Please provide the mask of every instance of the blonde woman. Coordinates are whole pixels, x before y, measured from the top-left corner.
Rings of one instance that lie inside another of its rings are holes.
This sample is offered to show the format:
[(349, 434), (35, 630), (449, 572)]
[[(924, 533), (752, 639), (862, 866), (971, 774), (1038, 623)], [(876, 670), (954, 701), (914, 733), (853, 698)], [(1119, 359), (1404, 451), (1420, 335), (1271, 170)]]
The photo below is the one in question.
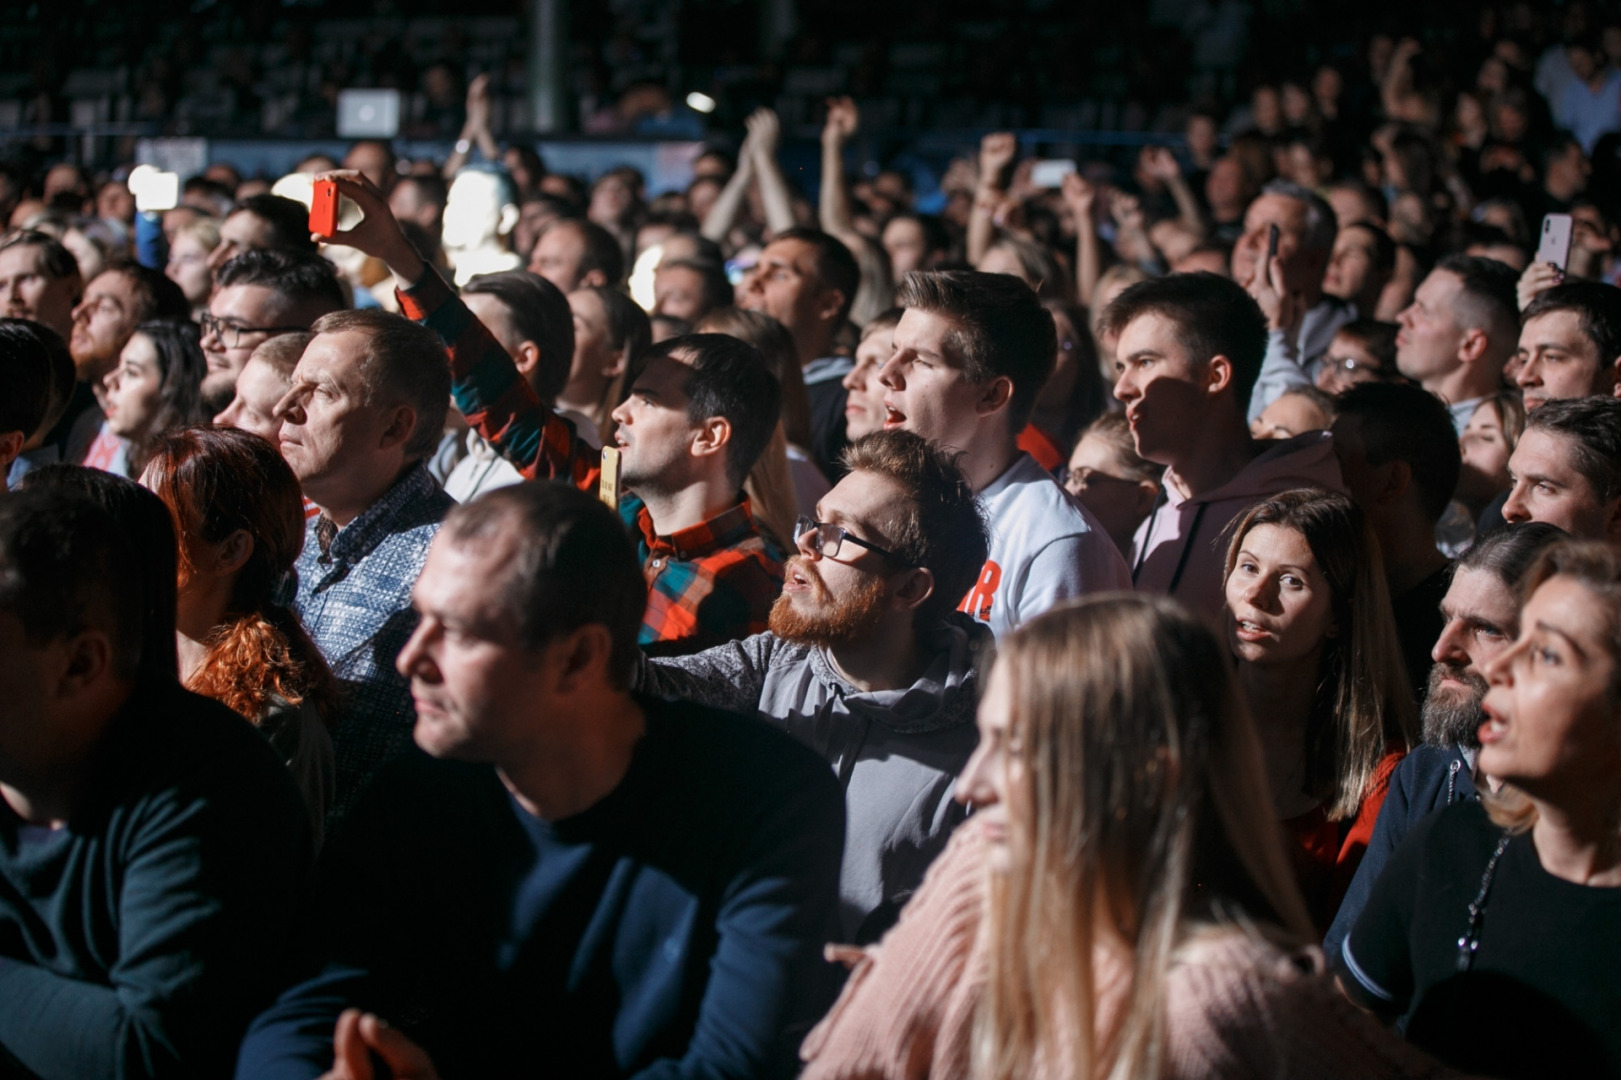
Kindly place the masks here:
[(1227, 553), (1224, 583), (1226, 632), (1240, 684), (1252, 706), (1264, 749), (1268, 784), (1275, 810), (1290, 837), (1297, 876), (1316, 925), (1327, 928), (1366, 848), (1392, 772), (1416, 737), (1416, 713), (1400, 650), (1376, 540), (1361, 510), (1344, 495), (1301, 488), (1261, 501), (1239, 520)]
[(1004, 639), (980, 709), (980, 745), (959, 783), (958, 797), (976, 806), (888, 937), (860, 956), (840, 1001), (802, 1047), (806, 1077), (983, 1078), (1377, 1077), (1434, 1075), (1437, 1068), (1344, 1001), (1321, 971), (1309, 921), (1277, 835), (1257, 744), (1222, 646), (1203, 624), (1172, 601), (1144, 596), (1109, 596), (1048, 612)]

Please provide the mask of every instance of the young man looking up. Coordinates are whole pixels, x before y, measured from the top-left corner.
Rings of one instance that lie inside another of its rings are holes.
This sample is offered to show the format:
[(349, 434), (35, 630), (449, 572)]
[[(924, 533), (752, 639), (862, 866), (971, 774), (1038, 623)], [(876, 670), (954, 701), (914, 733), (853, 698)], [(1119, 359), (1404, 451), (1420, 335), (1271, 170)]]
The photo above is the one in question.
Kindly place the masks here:
[(1026, 283), (1012, 276), (971, 271), (913, 272), (904, 279), (895, 299), (905, 311), (894, 331), (894, 353), (878, 372), (885, 391), (886, 429), (905, 429), (961, 456), (957, 459), (991, 529), (990, 555), (960, 608), (989, 626), (998, 636), (1062, 601), (1092, 592), (1130, 588), (1128, 569), (1107, 533), (1015, 442), (1055, 361), (1056, 333), (1052, 318)]
[(1512, 525), (1532, 520), (1556, 525), (1576, 538), (1621, 543), (1621, 399), (1610, 397), (1585, 397), (1548, 402), (1528, 415), (1526, 428), (1510, 458), (1508, 467), (1513, 484), (1502, 510), (1504, 519)]
[(1256, 442), (1246, 422), (1248, 401), (1267, 345), (1267, 321), (1255, 301), (1236, 283), (1210, 273), (1175, 274), (1139, 283), (1122, 292), (1103, 314), (1102, 331), (1118, 335), (1115, 395), (1124, 405), (1139, 457), (1168, 467), (1162, 482), (1163, 497), (1137, 532), (1131, 557), (1131, 577), (1137, 589), (1172, 595), (1199, 614), (1215, 619), (1222, 611), (1225, 540), (1228, 525), (1259, 499), (1291, 488), (1311, 486), (1343, 491), (1330, 435), (1314, 431), (1283, 441)]
[(1515, 296), (1516, 273), (1505, 264), (1477, 256), (1453, 255), (1443, 258), (1417, 288), (1412, 303), (1398, 315), (1397, 366), (1402, 374), (1443, 399), (1451, 410), (1456, 429), (1460, 435), (1481, 400), (1498, 390), (1506, 363), (1514, 353), (1518, 337), (1518, 318)]

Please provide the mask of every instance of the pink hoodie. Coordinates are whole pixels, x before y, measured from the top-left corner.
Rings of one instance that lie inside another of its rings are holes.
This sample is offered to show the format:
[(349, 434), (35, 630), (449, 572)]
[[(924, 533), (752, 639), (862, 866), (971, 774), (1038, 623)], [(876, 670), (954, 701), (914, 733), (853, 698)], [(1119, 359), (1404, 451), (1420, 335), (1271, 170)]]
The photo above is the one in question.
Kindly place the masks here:
[(1294, 488), (1313, 487), (1346, 493), (1329, 432), (1308, 432), (1270, 447), (1221, 487), (1198, 497), (1183, 499), (1168, 481), (1163, 488), (1163, 500), (1135, 534), (1131, 562), (1136, 590), (1172, 595), (1196, 613), (1218, 620), (1224, 603), (1222, 579), (1230, 526), (1259, 500)]

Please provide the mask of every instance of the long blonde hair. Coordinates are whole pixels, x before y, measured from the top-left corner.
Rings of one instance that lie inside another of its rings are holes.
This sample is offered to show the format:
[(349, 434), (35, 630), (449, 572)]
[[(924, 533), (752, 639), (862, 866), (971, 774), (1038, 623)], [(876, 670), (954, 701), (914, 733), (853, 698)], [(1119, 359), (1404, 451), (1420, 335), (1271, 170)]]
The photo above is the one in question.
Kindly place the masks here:
[(1234, 528), (1225, 561), (1224, 583), (1233, 571), (1244, 539), (1255, 527), (1271, 524), (1302, 535), (1331, 589), (1333, 618), (1339, 634), (1324, 641), (1319, 677), (1318, 701), (1306, 731), (1305, 791), (1321, 798), (1330, 822), (1356, 817), (1389, 744), (1415, 745), (1418, 740), (1416, 709), (1400, 648), (1377, 540), (1362, 510), (1346, 496), (1316, 489), (1295, 489), (1269, 498), (1253, 506)]
[[(975, 1077), (1020, 1080), (1039, 1072), (1091, 1079), (1155, 1077), (1161, 1072), (1167, 975), (1178, 947), (1203, 922), (1265, 926), (1281, 938), (1304, 942), (1312, 936), (1311, 924), (1285, 857), (1266, 786), (1258, 740), (1236, 689), (1225, 647), (1202, 622), (1168, 598), (1114, 594), (1055, 609), (1022, 626), (1003, 641), (997, 664), (1013, 695), (1011, 753), (1022, 768), (1008, 804), (1012, 856), (1006, 873), (992, 873), (985, 917), (990, 977), (974, 1023), (973, 1056)], [(1102, 1029), (1096, 959), (1098, 945), (1117, 945), (1129, 953), (1130, 982), (1115, 1022)]]

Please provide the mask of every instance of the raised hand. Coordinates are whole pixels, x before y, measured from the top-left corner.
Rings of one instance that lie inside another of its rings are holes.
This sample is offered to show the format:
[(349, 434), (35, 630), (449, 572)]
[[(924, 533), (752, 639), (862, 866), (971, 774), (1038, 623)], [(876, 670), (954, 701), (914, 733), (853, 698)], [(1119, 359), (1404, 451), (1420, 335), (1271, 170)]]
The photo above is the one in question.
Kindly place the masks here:
[(488, 90), (491, 77), (486, 73), (481, 73), (469, 83), (466, 99), (466, 130), (470, 132), (483, 132), (489, 130), (490, 102)]
[(745, 121), (748, 132), (748, 137), (757, 158), (775, 160), (781, 137), (780, 121), (777, 114), (770, 108), (762, 107), (754, 111)]
[(980, 185), (987, 187), (996, 187), (1000, 185), (1001, 176), (1017, 155), (1017, 141), (1014, 135), (1008, 132), (997, 132), (985, 135), (982, 139), (980, 149)]
[(1097, 195), (1096, 188), (1077, 172), (1066, 175), (1061, 182), (1060, 192), (1065, 204), (1070, 210), (1076, 221), (1076, 228), (1090, 227), (1092, 209)]
[(1250, 281), (1246, 285), (1246, 289), (1255, 300), (1267, 317), (1269, 329), (1293, 333), (1304, 314), (1303, 299), (1297, 294), (1289, 292), (1285, 284), (1281, 264), (1275, 256), (1263, 254)]
[(1157, 146), (1143, 147), (1140, 156), (1140, 162), (1145, 173), (1151, 177), (1167, 183), (1181, 178), (1180, 166), (1169, 149)]
[(1544, 261), (1533, 261), (1527, 267), (1518, 280), (1516, 289), (1518, 306), (1523, 311), (1542, 292), (1564, 283), (1566, 273), (1554, 264)]
[(316, 179), (331, 180), (336, 184), (339, 194), (352, 200), (364, 214), (362, 220), (350, 229), (337, 231), (329, 238), (331, 242), (349, 246), (381, 260), (406, 287), (415, 284), (425, 271), (425, 264), (406, 238), (388, 205), (387, 198), (358, 170), (338, 170), (320, 174)]
[(829, 99), (827, 116), (822, 133), (822, 143), (842, 143), (857, 133), (859, 125), (859, 111), (853, 100), (848, 96)]

